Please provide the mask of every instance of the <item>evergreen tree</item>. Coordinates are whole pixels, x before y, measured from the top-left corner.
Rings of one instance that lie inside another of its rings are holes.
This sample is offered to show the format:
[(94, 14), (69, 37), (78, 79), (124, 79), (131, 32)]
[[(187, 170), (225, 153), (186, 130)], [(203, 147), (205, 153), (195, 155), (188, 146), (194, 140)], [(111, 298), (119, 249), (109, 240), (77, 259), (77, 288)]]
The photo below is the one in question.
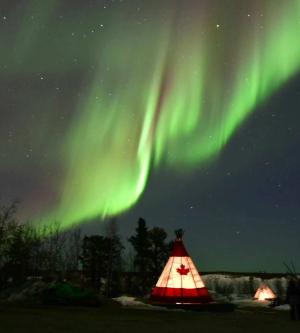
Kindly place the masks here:
[(123, 247), (120, 239), (116, 232), (111, 230), (111, 233), (106, 237), (98, 235), (85, 236), (83, 240), (81, 261), (83, 270), (86, 277), (90, 282), (90, 285), (96, 289), (102, 289), (108, 297), (117, 295), (120, 289), (121, 254)]
[(140, 294), (144, 294), (148, 291), (151, 286), (152, 279), (151, 272), (151, 242), (148, 229), (146, 225), (146, 221), (140, 217), (137, 223), (138, 224), (135, 230), (135, 235), (131, 236), (128, 240), (133, 247), (135, 251), (134, 262), (134, 266), (136, 270), (139, 274), (139, 282), (136, 286), (136, 292)]
[(115, 296), (119, 294), (120, 288), (120, 275), (122, 268), (122, 256), (123, 246), (121, 240), (119, 236), (118, 231), (117, 221), (115, 219), (111, 219), (106, 226), (105, 236), (104, 240), (106, 268), (106, 286), (105, 291), (107, 296)]
[(91, 236), (85, 236), (83, 240), (82, 249), (82, 253), (81, 260), (83, 269), (85, 276), (89, 281), (91, 286), (99, 290), (101, 286), (101, 278), (103, 278), (105, 274), (106, 269), (104, 259), (104, 237), (97, 235), (93, 235)]
[(162, 228), (158, 227), (153, 227), (149, 232), (149, 236), (151, 247), (150, 249), (151, 253), (150, 257), (151, 263), (151, 269), (153, 276), (153, 282), (155, 282), (161, 273), (169, 255), (169, 245), (166, 241), (167, 235), (166, 231)]

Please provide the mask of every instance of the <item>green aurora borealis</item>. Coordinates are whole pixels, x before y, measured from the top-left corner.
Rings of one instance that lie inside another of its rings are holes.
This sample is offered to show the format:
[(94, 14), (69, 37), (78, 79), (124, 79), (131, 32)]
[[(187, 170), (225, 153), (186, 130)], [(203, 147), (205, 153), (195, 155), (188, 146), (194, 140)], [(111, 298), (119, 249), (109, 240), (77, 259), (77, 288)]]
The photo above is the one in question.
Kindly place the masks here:
[[(73, 101), (65, 105), (71, 115), (62, 127), (62, 134), (55, 144), (46, 135), (51, 119), (40, 124), (31, 137), (35, 149), (49, 149), (48, 166), (61, 169), (59, 181), (54, 181), (55, 201), (45, 207), (35, 208), (29, 217), (45, 221), (59, 220), (64, 227), (99, 216), (111, 216), (125, 211), (137, 202), (146, 187), (149, 174), (153, 168), (175, 169), (186, 172), (216, 156), (230, 139), (239, 126), (255, 108), (300, 70), (300, 1), (296, 0), (260, 1), (169, 1), (123, 1), (119, 6), (107, 1), (99, 1), (99, 11), (89, 10), (88, 6), (78, 6), (70, 13), (66, 10), (69, 1), (22, 2), (7, 17), (7, 25), (0, 33), (2, 44), (6, 46), (1, 56), (2, 62), (8, 64), (5, 75), (9, 78), (18, 75), (38, 75), (43, 81), (59, 77), (78, 81)], [(35, 102), (38, 92), (22, 98), (30, 100), (26, 105), (38, 110), (43, 104), (47, 114), (51, 114), (51, 108), (58, 107), (45, 97), (45, 103)], [(15, 27), (8, 26), (9, 20), (19, 21)], [(61, 10), (67, 13), (62, 19), (60, 15)], [(81, 73), (75, 79), (73, 73)], [(18, 169), (16, 159), (13, 168)], [(14, 37), (7, 39), (8, 33)], [(32, 20), (32, 13), (37, 13)]]

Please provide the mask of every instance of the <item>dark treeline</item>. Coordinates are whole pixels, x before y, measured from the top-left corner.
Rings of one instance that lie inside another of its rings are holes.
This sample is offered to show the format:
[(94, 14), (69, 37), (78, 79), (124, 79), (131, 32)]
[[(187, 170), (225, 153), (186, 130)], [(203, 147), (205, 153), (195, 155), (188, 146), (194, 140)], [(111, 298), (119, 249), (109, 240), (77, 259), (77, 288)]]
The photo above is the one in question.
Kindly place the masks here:
[(30, 280), (42, 279), (44, 281), (67, 281), (85, 288), (90, 288), (108, 297), (116, 296), (123, 293), (134, 295), (145, 295), (149, 292), (159, 276), (168, 257), (172, 242), (167, 242), (167, 234), (165, 230), (159, 227), (149, 229), (144, 219), (140, 218), (133, 234), (127, 241), (132, 250), (132, 255), (125, 255), (125, 247), (118, 232), (118, 225), (116, 220), (111, 220), (106, 223), (103, 234), (84, 235), (80, 229), (75, 229), (64, 231), (60, 228), (60, 224), (56, 222), (46, 226), (41, 225), (35, 226), (28, 223), (19, 223), (16, 217), (17, 203), (0, 206), (0, 291), (10, 287), (20, 286)]

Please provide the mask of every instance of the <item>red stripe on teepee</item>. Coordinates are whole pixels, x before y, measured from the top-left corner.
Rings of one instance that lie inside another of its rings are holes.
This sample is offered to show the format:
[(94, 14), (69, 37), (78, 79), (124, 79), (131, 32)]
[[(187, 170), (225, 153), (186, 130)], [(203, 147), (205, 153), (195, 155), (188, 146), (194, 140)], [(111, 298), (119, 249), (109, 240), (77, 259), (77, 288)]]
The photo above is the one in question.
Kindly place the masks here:
[(212, 300), (211, 296), (210, 296), (206, 287), (202, 288), (193, 289), (175, 288), (166, 288), (156, 287), (152, 289), (151, 299), (154, 301), (172, 303), (176, 302), (187, 303), (204, 303), (211, 302)]

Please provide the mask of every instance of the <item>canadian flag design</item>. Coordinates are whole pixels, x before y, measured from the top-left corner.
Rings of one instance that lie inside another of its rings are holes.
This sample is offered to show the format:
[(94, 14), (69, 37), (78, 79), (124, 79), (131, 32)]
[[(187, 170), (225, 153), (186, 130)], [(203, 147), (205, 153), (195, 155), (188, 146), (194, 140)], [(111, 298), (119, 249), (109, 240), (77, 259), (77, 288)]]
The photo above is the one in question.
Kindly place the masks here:
[(171, 254), (156, 285), (153, 289), (151, 295), (151, 300), (155, 302), (166, 303), (176, 303), (180, 304), (187, 303), (207, 303), (213, 301), (201, 278), (199, 273), (184, 246), (182, 239), (183, 232), (179, 229), (176, 233), (177, 237)]

